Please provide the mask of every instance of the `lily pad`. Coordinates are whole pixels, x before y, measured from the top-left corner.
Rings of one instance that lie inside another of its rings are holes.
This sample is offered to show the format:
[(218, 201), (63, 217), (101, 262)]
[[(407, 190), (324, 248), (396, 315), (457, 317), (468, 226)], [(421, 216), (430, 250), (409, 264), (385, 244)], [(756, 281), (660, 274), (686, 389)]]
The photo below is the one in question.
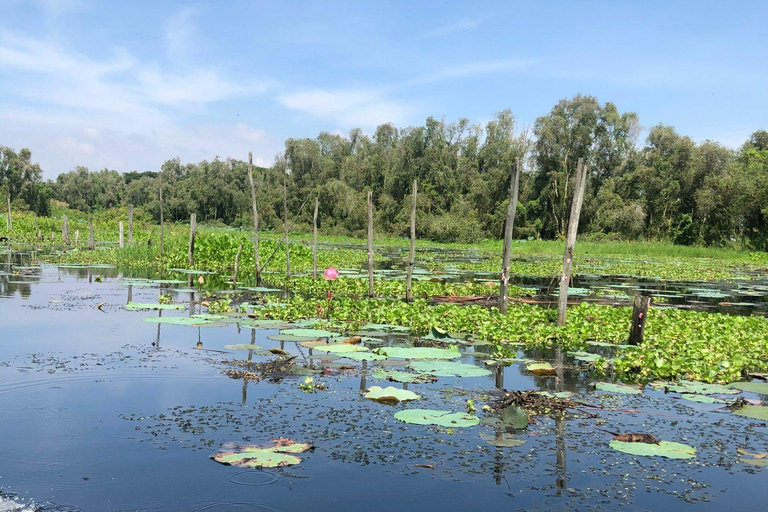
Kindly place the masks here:
[(296, 443), (289, 440), (280, 439), (271, 447), (245, 446), (241, 450), (236, 452), (232, 451), (217, 454), (213, 457), (215, 461), (225, 465), (230, 465), (253, 468), (274, 468), (284, 466), (299, 464), (302, 459), (292, 454), (305, 452), (312, 447), (307, 443)]
[(729, 385), (734, 388), (739, 390), (753, 393), (760, 394), (768, 395), (768, 382), (750, 381), (752, 382), (736, 382)]
[(176, 317), (150, 317), (142, 319), (144, 322), (176, 325), (197, 326), (205, 326), (214, 325), (214, 323), (208, 320), (186, 317), (174, 316)]
[(282, 290), (278, 289), (265, 287), (240, 287), (237, 289), (242, 290), (244, 290), (258, 293), (261, 292), (278, 292)]
[(430, 382), (437, 379), (431, 379), (426, 375), (417, 374), (403, 371), (393, 370), (388, 371), (384, 370), (376, 370), (371, 375), (372, 378), (382, 380), (386, 380), (404, 383), (421, 383)]
[(672, 383), (656, 382), (651, 384), (655, 387), (666, 387), (671, 391), (681, 393), (710, 394), (735, 394), (739, 393), (739, 390), (724, 385), (716, 384), (711, 384), (693, 381), (680, 381), (676, 383)]
[(288, 334), (296, 336), (312, 338), (321, 338), (336, 337), (340, 334), (330, 331), (319, 329), (292, 328), (281, 330), (281, 334)]
[(476, 416), (463, 412), (453, 412), (440, 410), (422, 409), (409, 409), (398, 412), (394, 415), (396, 419), (408, 423), (422, 425), (436, 425), (446, 427), (470, 427), (478, 424), (479, 420)]
[(526, 366), (527, 370), (535, 375), (556, 375), (556, 370), (550, 363), (546, 362), (533, 362), (535, 363), (530, 363)]
[(376, 386), (372, 386), (366, 391), (365, 398), (376, 401), (386, 403), (393, 403), (417, 400), (421, 399), (421, 396), (416, 394), (411, 391), (390, 386), (383, 388)]
[(477, 377), (491, 375), (489, 370), (470, 364), (466, 364), (458, 362), (446, 361), (414, 361), (408, 365), (412, 369), (420, 373), (425, 373), (442, 377)]
[(630, 394), (641, 394), (642, 390), (636, 387), (612, 383), (603, 382), (599, 382), (595, 385), (597, 390), (599, 390), (613, 393)]
[(185, 309), (185, 305), (181, 304), (170, 304), (148, 303), (143, 303), (129, 302), (125, 307), (126, 310), (134, 311), (137, 310), (181, 310)]
[(480, 438), (486, 441), (487, 444), (499, 447), (518, 447), (525, 444), (526, 440), (516, 438), (512, 435), (507, 433), (501, 433), (497, 435), (493, 435), (481, 433)]
[(587, 352), (581, 351), (574, 351), (566, 353), (570, 356), (578, 360), (588, 362), (594, 362), (601, 358), (602, 356), (595, 354)]
[(382, 324), (369, 323), (364, 325), (359, 329), (362, 331), (370, 331), (393, 332), (409, 332), (411, 329), (408, 327), (394, 325)]
[(276, 341), (292, 342), (296, 342), (313, 341), (314, 338), (301, 337), (292, 335), (280, 334), (276, 334), (278, 335), (273, 335), (267, 336), (268, 339)]
[(388, 357), (368, 352), (352, 352), (350, 353), (343, 353), (342, 357), (353, 360), (358, 361), (375, 361), (386, 360)]
[(734, 414), (745, 417), (760, 420), (768, 421), (768, 406), (747, 405), (739, 409), (733, 411)]
[(224, 348), (230, 350), (256, 350), (261, 349), (261, 346), (248, 344), (235, 344), (231, 345), (225, 345)]
[(721, 399), (716, 398), (705, 395), (701, 395), (690, 393), (683, 393), (679, 396), (686, 400), (694, 402), (715, 404), (726, 403), (726, 401)]
[(282, 320), (272, 319), (261, 319), (257, 320), (250, 320), (242, 324), (244, 327), (248, 327), (254, 329), (278, 329), (283, 328), (289, 325), (288, 323)]
[(448, 348), (418, 347), (381, 347), (374, 350), (374, 353), (391, 357), (406, 359), (454, 359), (461, 356), (457, 347), (453, 346)]
[(610, 442), (611, 448), (627, 454), (641, 456), (659, 456), (674, 459), (689, 459), (696, 457), (696, 448), (680, 443), (674, 442), (662, 441), (658, 444), (654, 444), (638, 442), (626, 442), (614, 440)]

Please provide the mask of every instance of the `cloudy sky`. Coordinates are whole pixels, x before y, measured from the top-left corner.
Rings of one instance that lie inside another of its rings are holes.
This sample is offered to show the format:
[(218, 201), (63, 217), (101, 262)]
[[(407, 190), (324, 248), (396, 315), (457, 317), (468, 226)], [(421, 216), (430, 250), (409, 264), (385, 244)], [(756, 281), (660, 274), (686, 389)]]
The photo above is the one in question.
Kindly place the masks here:
[(0, 145), (29, 148), (49, 179), (80, 164), (94, 169), (155, 170), (168, 158), (196, 161), (231, 156), (244, 159), (250, 149), (259, 163), (269, 165), (287, 137), (313, 137), (322, 131), (345, 133), (357, 126), (370, 133), (377, 124), (417, 125), (429, 116), (485, 122), (497, 111), (510, 107), (523, 125), (529, 125), (562, 98), (581, 92), (638, 113), (645, 128), (663, 121), (699, 141), (711, 138), (736, 148), (755, 130), (768, 128), (768, 3), (691, 1), (475, 2), (383, 1), (369, 2), (229, 1), (174, 2), (170, 1), (0, 0)]

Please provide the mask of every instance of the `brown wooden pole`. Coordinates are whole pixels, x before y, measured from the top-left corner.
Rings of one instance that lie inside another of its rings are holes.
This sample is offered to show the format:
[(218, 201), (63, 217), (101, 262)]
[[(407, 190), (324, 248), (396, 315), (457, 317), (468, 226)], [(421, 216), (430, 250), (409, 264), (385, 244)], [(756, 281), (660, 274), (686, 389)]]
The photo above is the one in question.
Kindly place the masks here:
[(502, 314), (506, 314), (508, 309), (508, 297), (510, 266), (512, 247), (513, 231), (518, 199), (519, 180), (521, 171), (521, 159), (517, 158), (515, 163), (511, 168), (508, 206), (506, 214), (503, 251), (503, 259), (500, 286), (499, 305), (499, 309)]
[(284, 217), (285, 245), (286, 267), (286, 280), (289, 280), (291, 275), (290, 262), (289, 232), (288, 218), (287, 201), (287, 170), (284, 177), (283, 196), (283, 211)]
[(651, 301), (650, 297), (638, 294), (634, 299), (631, 330), (630, 328), (629, 343), (631, 345), (638, 345), (643, 342), (645, 325), (646, 322), (648, 309)]
[(368, 264), (368, 278), (369, 284), (368, 291), (368, 295), (371, 299), (374, 295), (373, 252), (373, 208), (372, 191), (368, 191), (367, 196), (368, 234), (367, 232)]
[(261, 286), (262, 284), (259, 249), (259, 243), (258, 228), (259, 220), (253, 176), (252, 169), (252, 152), (249, 152), (248, 173), (252, 206), (253, 220), (254, 228), (253, 241), (255, 265), (256, 279), (257, 286)]
[(582, 158), (579, 158), (577, 166), (576, 180), (568, 227), (565, 250), (563, 260), (563, 268), (559, 285), (558, 310), (557, 325), (561, 326), (566, 324), (566, 314), (568, 295), (568, 291), (573, 261), (573, 255), (578, 229), (579, 218), (582, 205), (586, 181), (586, 167)]
[(188, 248), (188, 264), (190, 269), (192, 269), (194, 265), (194, 256), (197, 224), (196, 221), (196, 213), (191, 213), (190, 218), (190, 232)]
[(416, 223), (417, 190), (417, 180), (413, 180), (411, 209), (410, 226), (410, 248), (406, 280), (406, 301), (409, 302), (412, 300), (412, 278), (415, 262)]
[(162, 173), (162, 171), (158, 172), (159, 186), (159, 190), (160, 212), (160, 250), (162, 254), (164, 251), (164, 224), (163, 201)]
[(313, 218), (313, 244), (312, 248), (313, 252), (313, 279), (316, 280), (317, 278), (317, 239), (318, 235), (317, 222), (318, 218), (319, 198), (315, 196), (315, 202)]
[(92, 218), (93, 217), (89, 218), (89, 236), (88, 249), (90, 250), (94, 250), (95, 248), (95, 239), (94, 235), (93, 220)]
[(234, 266), (233, 279), (232, 283), (233, 289), (237, 287), (237, 279), (239, 264), (239, 260), (242, 249), (243, 243), (241, 240), (234, 261)]
[(133, 243), (133, 204), (129, 204), (128, 207), (128, 243), (131, 247)]

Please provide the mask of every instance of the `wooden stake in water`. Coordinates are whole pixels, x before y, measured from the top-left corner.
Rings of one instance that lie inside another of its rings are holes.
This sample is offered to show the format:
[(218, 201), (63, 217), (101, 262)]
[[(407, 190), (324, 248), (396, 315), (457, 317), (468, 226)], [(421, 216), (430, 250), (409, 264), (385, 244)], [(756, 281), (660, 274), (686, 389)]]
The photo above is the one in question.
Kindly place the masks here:
[(313, 279), (316, 280), (317, 278), (317, 238), (318, 234), (317, 227), (318, 212), (319, 202), (319, 198), (315, 196), (315, 203), (313, 219)]
[(283, 198), (284, 229), (285, 233), (285, 242), (286, 264), (286, 280), (290, 279), (291, 272), (290, 267), (290, 259), (289, 236), (288, 216), (287, 203), (287, 171), (284, 177)]
[(569, 219), (565, 250), (563, 260), (563, 268), (559, 285), (558, 310), (557, 325), (561, 326), (566, 324), (566, 312), (568, 296), (568, 290), (570, 281), (573, 262), (573, 255), (578, 228), (580, 213), (582, 206), (586, 180), (586, 167), (582, 158), (579, 158), (577, 167), (572, 205)]
[(409, 302), (412, 300), (412, 278), (415, 262), (416, 221), (417, 189), (417, 180), (413, 181), (410, 226), (410, 248), (407, 272), (406, 281), (406, 301)]
[(7, 204), (8, 214), (6, 220), (6, 227), (8, 232), (12, 232), (13, 230), (12, 217), (10, 192), (7, 197)]
[(188, 260), (189, 268), (192, 269), (194, 265), (194, 253), (195, 249), (196, 229), (196, 213), (192, 213), (190, 216), (190, 232), (188, 250)]
[(93, 220), (91, 217), (89, 220), (89, 236), (88, 249), (90, 250), (94, 250), (95, 248), (94, 230), (93, 225)]
[(68, 244), (70, 243), (69, 233), (68, 226), (68, 219), (65, 213), (62, 216), (62, 239), (63, 243)]
[(650, 303), (650, 297), (637, 294), (634, 299), (632, 319), (632, 323), (629, 338), (629, 345), (640, 345), (643, 341), (645, 324)]
[(162, 175), (162, 171), (158, 172), (159, 188), (160, 217), (160, 250), (162, 254), (164, 251), (164, 225), (163, 202), (163, 198)]
[(518, 194), (519, 180), (521, 169), (521, 159), (517, 158), (515, 164), (511, 167), (510, 182), (508, 205), (506, 215), (504, 238), (502, 270), (501, 275), (499, 302), (499, 309), (502, 314), (506, 314), (508, 307), (508, 293), (511, 255), (514, 223), (518, 199)]
[(234, 261), (234, 268), (232, 284), (233, 289), (237, 287), (237, 278), (238, 274), (239, 260), (242, 248), (243, 243), (240, 242)]
[(119, 246), (120, 248), (124, 248), (124, 225), (122, 220), (118, 222), (119, 232)]
[(128, 243), (131, 247), (133, 243), (133, 204), (129, 204), (128, 207)]
[(368, 226), (367, 239), (368, 247), (368, 278), (369, 284), (368, 291), (368, 295), (371, 299), (374, 295), (373, 254), (373, 210), (372, 191), (368, 191), (367, 196), (367, 204)]
[(257, 287), (262, 285), (261, 278), (261, 273), (259, 251), (259, 244), (258, 229), (259, 219), (255, 191), (255, 187), (252, 172), (252, 152), (249, 152), (248, 175), (249, 181), (253, 215), (254, 232), (253, 239), (255, 267)]

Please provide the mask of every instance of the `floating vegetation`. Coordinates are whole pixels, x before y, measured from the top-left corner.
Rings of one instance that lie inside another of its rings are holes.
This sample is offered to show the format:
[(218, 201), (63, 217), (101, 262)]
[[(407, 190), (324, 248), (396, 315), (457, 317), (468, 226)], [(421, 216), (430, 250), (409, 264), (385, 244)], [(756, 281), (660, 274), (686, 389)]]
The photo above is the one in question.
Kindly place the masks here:
[(423, 383), (434, 382), (438, 380), (436, 376), (424, 374), (418, 374), (409, 372), (394, 370), (376, 370), (371, 375), (372, 378), (382, 380), (386, 380), (403, 383)]
[(225, 345), (224, 348), (230, 350), (257, 350), (261, 349), (261, 346), (249, 344), (233, 344), (229, 345)]
[(605, 382), (597, 382), (595, 385), (596, 389), (599, 390), (612, 393), (633, 394), (642, 394), (642, 389), (632, 386), (618, 384)]
[(676, 442), (662, 441), (655, 443), (627, 441), (612, 440), (609, 444), (612, 449), (628, 454), (639, 456), (658, 456), (673, 459), (691, 459), (696, 457), (696, 449), (688, 445)]
[(142, 319), (144, 322), (176, 325), (193, 326), (213, 326), (217, 324), (209, 320), (191, 317), (182, 317), (176, 316), (174, 317), (150, 317)]
[(745, 417), (759, 420), (768, 421), (768, 406), (752, 405), (745, 405), (732, 411), (734, 414)]
[(382, 347), (374, 349), (374, 353), (390, 357), (405, 359), (454, 359), (460, 357), (459, 349), (455, 346), (449, 348), (417, 347)]
[(759, 394), (768, 395), (768, 382), (754, 380), (756, 381), (744, 382), (736, 382), (731, 384), (730, 387), (743, 391)]
[(412, 401), (421, 399), (421, 396), (411, 391), (390, 386), (383, 388), (376, 386), (371, 386), (364, 395), (364, 398), (384, 403), (392, 403)]
[(130, 311), (143, 310), (183, 310), (186, 306), (182, 304), (154, 303), (143, 303), (129, 302), (125, 305), (125, 309)]
[(490, 371), (484, 368), (479, 367), (475, 365), (449, 361), (421, 361), (417, 360), (410, 363), (408, 367), (420, 373), (424, 373), (434, 375), (440, 377), (478, 377), (491, 375)]
[(526, 365), (526, 369), (531, 373), (535, 375), (556, 375), (556, 370), (550, 363), (546, 362), (534, 362)]
[(273, 441), (273, 445), (265, 447), (251, 446), (243, 446), (237, 451), (229, 451), (216, 454), (212, 457), (215, 461), (225, 465), (230, 465), (251, 468), (274, 468), (299, 464), (303, 460), (294, 454), (302, 453), (311, 449), (312, 445), (308, 443), (299, 443), (287, 438), (280, 438)]
[(424, 409), (407, 409), (396, 413), (395, 418), (403, 422), (420, 425), (434, 425), (451, 428), (458, 427), (470, 427), (479, 424), (479, 420), (476, 416), (463, 412), (454, 412), (438, 410)]

